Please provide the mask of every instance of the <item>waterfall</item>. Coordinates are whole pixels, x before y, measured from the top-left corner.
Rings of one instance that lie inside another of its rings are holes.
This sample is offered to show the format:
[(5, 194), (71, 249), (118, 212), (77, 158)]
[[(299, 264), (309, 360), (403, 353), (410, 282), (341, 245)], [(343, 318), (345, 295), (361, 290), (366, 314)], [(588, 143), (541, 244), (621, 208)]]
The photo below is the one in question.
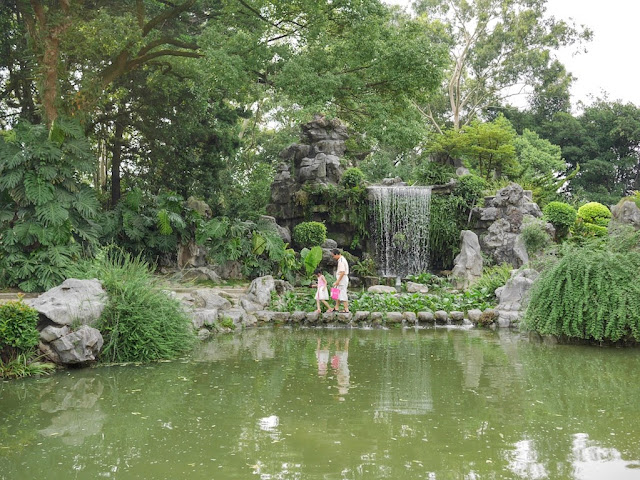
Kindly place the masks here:
[(376, 186), (368, 188), (370, 195), (372, 227), (371, 237), (379, 272), (382, 276), (394, 276), (403, 277), (407, 275), (422, 273), (428, 269), (429, 261), (429, 226), (431, 191), (431, 187), (386, 186)]

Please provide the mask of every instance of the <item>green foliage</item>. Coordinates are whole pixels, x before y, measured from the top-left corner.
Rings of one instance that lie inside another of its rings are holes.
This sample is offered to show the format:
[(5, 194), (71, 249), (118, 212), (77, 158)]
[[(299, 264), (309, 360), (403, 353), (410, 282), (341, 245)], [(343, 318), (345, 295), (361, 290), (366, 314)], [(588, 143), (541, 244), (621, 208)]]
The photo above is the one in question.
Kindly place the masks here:
[(460, 243), (460, 231), (468, 227), (469, 212), (482, 196), (486, 183), (483, 178), (473, 175), (466, 175), (458, 179), (458, 183), (451, 195), (433, 195), (431, 199), (431, 207), (429, 231), (429, 245), (430, 265), (434, 268), (450, 269), (453, 265), (453, 261), (459, 251)]
[(139, 256), (133, 257), (129, 253), (113, 248), (100, 252), (95, 261), (79, 266), (74, 275), (80, 278), (97, 278), (102, 281), (108, 297), (107, 304), (96, 326), (103, 335), (104, 343), (100, 360), (106, 362), (145, 362), (173, 358), (189, 350), (195, 339), (191, 322), (179, 300), (170, 297), (157, 277), (153, 276), (148, 263)]
[(0, 263), (1, 281), (4, 286), (18, 287), (25, 291), (38, 291), (48, 289), (62, 282), (67, 276), (67, 268), (82, 255), (84, 250), (91, 250), (96, 246), (98, 230), (95, 221), (100, 208), (93, 190), (85, 181), (88, 175), (93, 172), (93, 164), (88, 143), (79, 124), (60, 118), (48, 132), (42, 125), (33, 125), (23, 122), (10, 131), (0, 134), (0, 236), (2, 240), (0, 248)]
[(548, 221), (553, 225), (556, 230), (556, 238), (561, 241), (563, 239), (568, 235), (570, 229), (574, 224), (577, 217), (577, 210), (572, 206), (563, 202), (554, 201), (549, 203), (543, 208), (543, 212), (546, 219)]
[(196, 233), (196, 242), (206, 248), (209, 257), (214, 263), (223, 264), (230, 261), (238, 261), (242, 266), (242, 273), (246, 276), (252, 278), (270, 274), (280, 278), (292, 279), (292, 275), (300, 266), (295, 257), (295, 252), (284, 243), (273, 224), (262, 220), (257, 222), (237, 220), (231, 220), (226, 217), (217, 217), (205, 222), (199, 222)]
[(606, 206), (596, 202), (590, 202), (578, 208), (577, 217), (571, 231), (574, 236), (574, 241), (580, 243), (584, 238), (601, 237), (606, 236), (608, 231), (607, 226), (611, 218), (611, 212)]
[(0, 305), (0, 352), (3, 352), (7, 348), (19, 353), (29, 352), (38, 344), (39, 338), (39, 333), (36, 328), (38, 320), (38, 311), (24, 303), (21, 298), (17, 301), (10, 301)]
[(346, 188), (351, 188), (361, 186), (365, 180), (365, 176), (361, 169), (356, 167), (352, 167), (347, 169), (343, 174), (340, 180), (340, 184)]
[(540, 276), (532, 289), (530, 302), (525, 315), (524, 326), (541, 334), (554, 335), (589, 340), (614, 342), (631, 339), (640, 342), (640, 285), (637, 281), (637, 274), (640, 268), (640, 254), (637, 249), (623, 252), (615, 251), (605, 244), (599, 245), (590, 244), (585, 246), (565, 246), (560, 259)]
[(149, 261), (153, 262), (164, 256), (175, 259), (179, 242), (186, 243), (194, 239), (196, 229), (203, 220), (202, 214), (194, 208), (180, 196), (172, 192), (167, 192), (152, 196), (146, 196), (141, 189), (133, 189), (124, 196), (114, 209), (108, 212), (101, 218), (102, 232), (101, 240), (103, 244), (116, 244), (133, 255), (142, 255)]
[(577, 217), (581, 219), (586, 223), (594, 224), (603, 227), (607, 227), (611, 218), (611, 213), (608, 207), (597, 202), (590, 202), (578, 208)]
[(504, 263), (503, 264), (486, 267), (483, 270), (482, 276), (478, 279), (470, 286), (470, 290), (487, 293), (490, 300), (495, 300), (495, 290), (500, 287), (504, 286), (510, 278), (513, 267), (510, 264)]
[(528, 219), (523, 222), (520, 234), (524, 242), (528, 254), (533, 255), (540, 252), (549, 245), (551, 244), (552, 240), (546, 230), (546, 226), (544, 221), (539, 219)]
[(419, 164), (414, 173), (417, 183), (421, 185), (442, 185), (448, 183), (452, 178), (456, 178), (455, 168), (450, 165), (446, 165), (432, 161), (428, 157)]
[(300, 253), (305, 269), (307, 277), (311, 276), (322, 260), (323, 253), (321, 246), (313, 246), (310, 250), (305, 248)]
[(308, 222), (303, 222), (296, 225), (293, 230), (293, 240), (295, 244), (302, 248), (310, 248), (316, 246), (321, 246), (326, 241), (327, 235), (327, 231), (326, 227), (323, 223), (312, 221)]
[(29, 355), (25, 353), (18, 353), (15, 357), (5, 362), (0, 358), (0, 378), (21, 378), (31, 376), (36, 376), (48, 374), (54, 371), (56, 367), (54, 364), (47, 362), (42, 362), (37, 359), (34, 359)]
[(372, 277), (377, 276), (377, 267), (374, 259), (370, 257), (366, 257), (361, 260), (357, 261), (350, 267), (350, 271), (356, 276), (362, 277), (366, 276), (370, 276)]
[(22, 298), (16, 301), (10, 301), (0, 305), (0, 378), (17, 378), (48, 373), (56, 368), (53, 364), (38, 361), (34, 353), (39, 340), (39, 333), (36, 327), (38, 322), (38, 311), (25, 304)]

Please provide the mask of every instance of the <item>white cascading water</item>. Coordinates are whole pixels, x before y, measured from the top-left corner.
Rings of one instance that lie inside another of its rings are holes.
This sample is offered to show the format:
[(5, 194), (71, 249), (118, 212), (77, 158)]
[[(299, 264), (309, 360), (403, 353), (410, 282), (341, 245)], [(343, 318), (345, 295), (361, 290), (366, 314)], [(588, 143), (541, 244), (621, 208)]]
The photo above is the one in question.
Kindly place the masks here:
[(427, 271), (429, 262), (429, 226), (431, 195), (431, 187), (387, 186), (374, 186), (369, 188), (371, 205), (371, 223), (372, 227), (371, 240), (374, 246), (375, 256), (379, 272), (383, 276), (391, 276), (402, 277)]

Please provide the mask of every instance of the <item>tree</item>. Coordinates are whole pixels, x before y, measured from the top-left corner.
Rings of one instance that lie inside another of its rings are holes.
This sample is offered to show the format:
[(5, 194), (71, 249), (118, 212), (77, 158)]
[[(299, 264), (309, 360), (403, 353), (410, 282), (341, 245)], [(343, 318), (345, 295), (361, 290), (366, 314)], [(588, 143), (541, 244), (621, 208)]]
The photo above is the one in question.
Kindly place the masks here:
[[(456, 130), (469, 123), (478, 113), (495, 103), (499, 104), (516, 90), (517, 94), (522, 87), (544, 85), (549, 71), (559, 69), (551, 54), (554, 49), (590, 39), (592, 33), (587, 29), (580, 30), (573, 26), (545, 15), (545, 0), (418, 0), (413, 3), (418, 14), (425, 14), (431, 19), (440, 19), (446, 27), (451, 39), (450, 67), (444, 94), (448, 100), (449, 121)], [(445, 116), (439, 117), (433, 103), (429, 103), (424, 112), (439, 129)]]

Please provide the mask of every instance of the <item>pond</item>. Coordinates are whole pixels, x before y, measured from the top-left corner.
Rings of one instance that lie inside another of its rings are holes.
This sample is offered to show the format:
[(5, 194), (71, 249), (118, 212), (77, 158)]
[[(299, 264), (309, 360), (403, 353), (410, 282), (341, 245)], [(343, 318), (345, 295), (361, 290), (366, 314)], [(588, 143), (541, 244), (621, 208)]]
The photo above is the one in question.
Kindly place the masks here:
[(533, 344), (513, 332), (437, 328), (376, 330), (267, 328), (213, 338), (187, 359), (141, 366), (115, 366), (67, 371), (43, 378), (0, 383), (0, 479), (248, 479), (568, 479), (640, 479), (639, 350)]

